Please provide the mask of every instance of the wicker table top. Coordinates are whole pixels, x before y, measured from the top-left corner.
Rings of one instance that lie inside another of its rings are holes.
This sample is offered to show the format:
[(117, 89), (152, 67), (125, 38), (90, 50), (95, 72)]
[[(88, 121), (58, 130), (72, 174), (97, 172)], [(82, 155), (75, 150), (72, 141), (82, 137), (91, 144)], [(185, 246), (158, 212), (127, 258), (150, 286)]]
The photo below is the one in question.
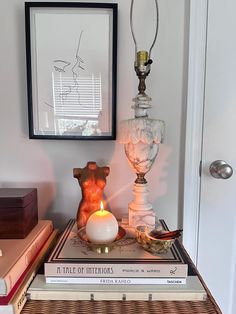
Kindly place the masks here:
[(44, 301), (28, 300), (21, 313), (26, 314), (76, 314), (74, 313), (83, 314), (140, 314), (152, 314), (156, 313), (161, 314), (192, 314), (190, 313), (199, 314), (223, 314), (216, 303), (208, 288), (196, 268), (183, 246), (180, 244), (189, 264), (195, 271), (203, 285), (207, 293), (207, 299), (204, 301)]
[(28, 301), (23, 309), (22, 314), (63, 314), (67, 313), (72, 314), (78, 313), (81, 314), (87, 314), (91, 313), (96, 314), (117, 314), (121, 313), (130, 314), (149, 314), (158, 313), (173, 314), (177, 313), (182, 314), (188, 314), (192, 313), (197, 314), (211, 314), (222, 313), (219, 309), (209, 297), (206, 301)]

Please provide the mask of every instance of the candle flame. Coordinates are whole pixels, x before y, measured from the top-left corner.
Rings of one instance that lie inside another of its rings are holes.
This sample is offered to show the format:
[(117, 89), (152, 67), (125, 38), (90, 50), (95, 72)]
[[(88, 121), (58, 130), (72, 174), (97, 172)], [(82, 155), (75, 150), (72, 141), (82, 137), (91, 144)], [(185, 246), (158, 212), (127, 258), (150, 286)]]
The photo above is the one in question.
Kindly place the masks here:
[(104, 209), (104, 205), (102, 200), (100, 203), (100, 210), (103, 211)]

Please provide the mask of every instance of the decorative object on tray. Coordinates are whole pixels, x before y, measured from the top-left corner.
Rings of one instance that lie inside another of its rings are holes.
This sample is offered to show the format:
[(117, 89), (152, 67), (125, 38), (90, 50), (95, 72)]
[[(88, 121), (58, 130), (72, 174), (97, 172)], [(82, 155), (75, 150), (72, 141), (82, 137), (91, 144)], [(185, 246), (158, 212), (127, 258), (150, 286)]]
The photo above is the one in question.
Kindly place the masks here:
[(104, 209), (102, 200), (100, 204), (100, 209), (92, 213), (89, 217), (86, 223), (86, 226), (79, 229), (78, 232), (79, 237), (93, 250), (100, 254), (101, 253), (108, 253), (113, 247), (116, 240), (121, 237), (119, 230), (118, 222), (115, 217), (112, 213)]
[(125, 153), (131, 167), (137, 175), (134, 185), (133, 194), (134, 192), (134, 199), (129, 205), (129, 224), (134, 227), (141, 224), (147, 224), (151, 227), (155, 227), (155, 214), (151, 204), (148, 202), (148, 185), (144, 175), (151, 169), (159, 150), (159, 144), (163, 142), (164, 134), (164, 123), (162, 120), (152, 119), (148, 117), (148, 111), (151, 107), (151, 99), (145, 92), (146, 87), (145, 82), (146, 77), (150, 72), (152, 60), (151, 59), (151, 52), (156, 40), (158, 29), (158, 7), (157, 0), (155, 0), (156, 18), (156, 30), (154, 36), (153, 42), (150, 47), (149, 52), (145, 51), (138, 51), (137, 44), (133, 28), (133, 6), (134, 0), (131, 1), (130, 20), (131, 29), (135, 45), (135, 59), (134, 68), (139, 80), (138, 95), (133, 99), (134, 103), (133, 108), (135, 117), (132, 119), (121, 121), (119, 139), (121, 143), (124, 143), (125, 149)]
[(101, 200), (100, 210), (97, 211), (91, 214), (88, 219), (86, 225), (86, 234), (88, 239), (91, 243), (98, 244), (107, 244), (111, 243), (116, 239), (118, 232), (119, 226), (118, 228), (118, 223), (114, 215), (110, 212), (104, 209), (104, 206), (102, 201)]
[(89, 241), (87, 234), (86, 228), (87, 228), (87, 225), (84, 227), (80, 228), (78, 231), (78, 235), (81, 240), (90, 248), (95, 252), (99, 254), (104, 253), (108, 253), (112, 250), (114, 246), (119, 245), (120, 241), (125, 235), (126, 234), (125, 229), (124, 229), (121, 227), (119, 227), (114, 240), (110, 242), (106, 243), (98, 242), (97, 243), (95, 242)]
[(110, 170), (109, 167), (99, 167), (93, 160), (87, 163), (86, 167), (82, 168), (73, 168), (73, 176), (78, 179), (79, 184), (81, 188), (82, 198), (79, 204), (77, 215), (76, 220), (77, 218), (77, 225), (78, 229), (85, 226), (89, 216), (100, 208), (100, 204), (103, 198), (103, 191), (105, 187), (106, 183), (106, 178), (109, 174)]
[(150, 230), (150, 228), (144, 225), (139, 225), (141, 226), (137, 226), (135, 230), (137, 242), (146, 250), (152, 253), (157, 254), (164, 253), (171, 247), (174, 242), (174, 240), (180, 236), (182, 231), (182, 230), (169, 231), (165, 230), (160, 230), (156, 229)]

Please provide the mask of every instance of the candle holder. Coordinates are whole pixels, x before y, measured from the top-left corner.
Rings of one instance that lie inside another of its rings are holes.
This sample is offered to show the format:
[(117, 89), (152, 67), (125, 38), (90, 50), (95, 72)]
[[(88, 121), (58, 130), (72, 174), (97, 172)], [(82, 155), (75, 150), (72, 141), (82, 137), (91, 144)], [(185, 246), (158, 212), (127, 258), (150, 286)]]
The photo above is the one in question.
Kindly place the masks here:
[(88, 240), (86, 233), (86, 229), (87, 228), (83, 227), (78, 230), (78, 235), (81, 240), (85, 242), (88, 247), (93, 251), (99, 254), (106, 254), (110, 252), (115, 246), (119, 244), (119, 242), (126, 234), (126, 233), (125, 229), (120, 226), (119, 227), (118, 233), (116, 237), (116, 238), (113, 242), (107, 243), (93, 243)]

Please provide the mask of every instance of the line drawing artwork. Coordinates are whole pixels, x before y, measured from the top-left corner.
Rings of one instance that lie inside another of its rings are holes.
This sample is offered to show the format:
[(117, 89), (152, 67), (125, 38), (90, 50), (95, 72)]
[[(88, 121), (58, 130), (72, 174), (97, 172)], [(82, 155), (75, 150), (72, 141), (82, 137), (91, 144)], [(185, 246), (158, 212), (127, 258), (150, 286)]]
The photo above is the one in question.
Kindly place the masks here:
[[(53, 127), (56, 133), (63, 134), (68, 134), (78, 132), (84, 136), (97, 135), (101, 135), (101, 131), (99, 127), (99, 118), (102, 113), (102, 92), (101, 73), (97, 74), (86, 74), (86, 63), (87, 63), (81, 55), (81, 47), (82, 39), (84, 36), (84, 30), (81, 30), (78, 39), (73, 61), (68, 58), (55, 58), (52, 62), (52, 87), (53, 95), (52, 104), (48, 101), (44, 101), (45, 108), (49, 109), (53, 115)], [(44, 116), (46, 116), (47, 122), (46, 124), (48, 129), (50, 122), (49, 118), (50, 113), (46, 112)], [(81, 73), (85, 73), (82, 76)]]
[(117, 33), (118, 7), (116, 3), (102, 5), (98, 3), (76, 2), (70, 3), (64, 2), (47, 2), (37, 3), (26, 2), (24, 7), (25, 19), (25, 26), (27, 91), (29, 139), (37, 139), (82, 140), (87, 141), (112, 140), (116, 139), (116, 113), (117, 91)]
[[(78, 80), (79, 76), (79, 71), (80, 69), (84, 71), (85, 71), (85, 68), (81, 66), (81, 63), (84, 63), (84, 61), (79, 55), (79, 49), (80, 47), (83, 30), (81, 30), (79, 38), (77, 48), (75, 56), (75, 61), (71, 69), (74, 84), (73, 85), (63, 86), (63, 91), (59, 94), (62, 99), (62, 100), (66, 100), (68, 95), (72, 93), (73, 89), (74, 89), (76, 94), (78, 95), (78, 100), (80, 105), (79, 88), (79, 84)], [(70, 64), (71, 66), (71, 62), (66, 61), (62, 60), (55, 60), (53, 61), (54, 65), (54, 70), (60, 73), (62, 72), (66, 73), (66, 69)], [(71, 83), (70, 80), (69, 83)]]
[(54, 67), (55, 71), (61, 72), (65, 72), (65, 68), (70, 65), (70, 62), (68, 62), (61, 60), (54, 60)]

